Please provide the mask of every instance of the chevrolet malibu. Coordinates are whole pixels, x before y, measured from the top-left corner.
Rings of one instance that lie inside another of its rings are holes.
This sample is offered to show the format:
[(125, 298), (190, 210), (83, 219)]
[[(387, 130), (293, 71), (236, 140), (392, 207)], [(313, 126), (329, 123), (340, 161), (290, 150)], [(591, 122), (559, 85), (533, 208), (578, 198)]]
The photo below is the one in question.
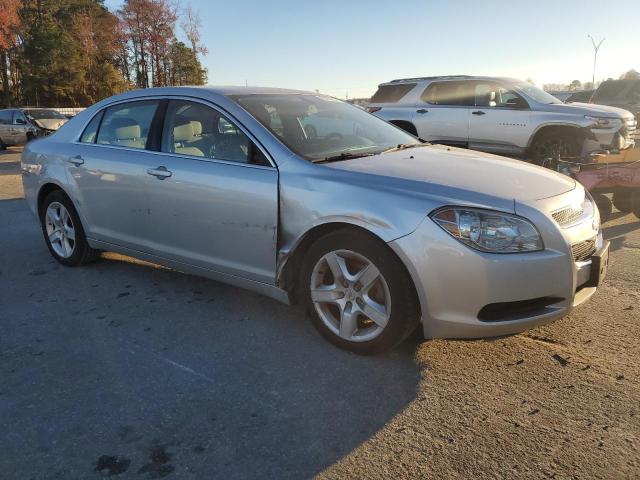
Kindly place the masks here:
[(77, 115), (54, 134), (27, 145), (22, 156), (23, 183), (28, 204), (40, 222), (50, 255), (66, 266), (80, 266), (97, 258), (102, 250), (114, 251), (259, 292), (287, 303), (304, 302), (318, 331), (335, 345), (364, 355), (394, 348), (420, 324), (426, 338), (473, 338), (515, 333), (557, 319), (592, 296), (607, 272), (608, 242), (603, 242), (597, 208), (582, 186), (570, 178), (533, 165), (487, 154), (423, 143), (394, 126), (344, 102), (318, 94), (289, 90), (239, 87), (219, 88), (176, 87), (130, 92), (104, 100)]

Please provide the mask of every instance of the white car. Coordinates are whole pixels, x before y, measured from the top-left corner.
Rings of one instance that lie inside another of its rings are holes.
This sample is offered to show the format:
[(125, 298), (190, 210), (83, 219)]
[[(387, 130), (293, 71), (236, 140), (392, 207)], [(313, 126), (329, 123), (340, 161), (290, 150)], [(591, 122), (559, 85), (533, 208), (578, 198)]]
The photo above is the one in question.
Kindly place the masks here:
[(463, 147), (502, 155), (527, 157), (540, 164), (548, 159), (581, 157), (596, 150), (620, 150), (633, 146), (636, 121), (632, 113), (619, 108), (581, 103), (564, 104), (555, 97), (529, 83), (506, 78), (455, 76), (401, 79), (381, 84), (370, 102), (369, 111), (382, 118), (429, 142)]

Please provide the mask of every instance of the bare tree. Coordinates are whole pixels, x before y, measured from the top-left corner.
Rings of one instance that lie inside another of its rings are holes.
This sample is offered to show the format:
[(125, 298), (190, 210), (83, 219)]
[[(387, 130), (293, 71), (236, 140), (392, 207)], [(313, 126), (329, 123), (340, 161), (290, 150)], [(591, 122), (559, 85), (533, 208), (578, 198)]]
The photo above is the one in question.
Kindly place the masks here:
[(200, 43), (200, 30), (202, 26), (201, 20), (198, 12), (193, 10), (194, 9), (189, 4), (183, 13), (183, 19), (180, 25), (191, 45), (192, 51), (196, 54), (208, 55), (208, 52), (206, 46)]

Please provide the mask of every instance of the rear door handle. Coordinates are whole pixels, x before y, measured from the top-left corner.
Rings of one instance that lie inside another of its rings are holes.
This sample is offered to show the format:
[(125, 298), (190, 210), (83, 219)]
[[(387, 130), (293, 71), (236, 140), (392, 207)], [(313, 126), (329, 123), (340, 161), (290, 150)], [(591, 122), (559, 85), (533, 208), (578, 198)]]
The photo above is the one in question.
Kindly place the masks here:
[(160, 166), (155, 169), (147, 169), (147, 173), (161, 180), (165, 180), (164, 179), (172, 176), (172, 172), (167, 170), (168, 169), (164, 166)]
[(422, 114), (428, 113), (428, 109), (419, 109), (415, 111), (417, 112), (415, 113)]
[(77, 167), (85, 163), (85, 162), (81, 155), (76, 155), (68, 160), (68, 162), (76, 166)]
[(485, 115), (486, 113), (486, 112), (479, 110), (477, 111), (473, 111), (472, 114), (477, 115)]

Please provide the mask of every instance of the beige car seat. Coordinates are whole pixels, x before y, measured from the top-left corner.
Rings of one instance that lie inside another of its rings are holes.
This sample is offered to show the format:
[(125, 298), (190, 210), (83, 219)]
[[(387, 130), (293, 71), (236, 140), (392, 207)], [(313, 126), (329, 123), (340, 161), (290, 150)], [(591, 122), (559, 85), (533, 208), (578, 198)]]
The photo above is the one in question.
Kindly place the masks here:
[[(179, 154), (203, 157), (204, 153), (201, 149), (193, 145), (197, 138), (194, 133), (194, 123), (200, 123), (198, 122), (190, 122), (174, 126), (173, 130), (174, 152)], [(201, 130), (201, 123), (200, 125), (200, 132)]]
[(121, 117), (119, 118), (113, 118), (109, 124), (105, 141), (99, 142), (102, 143), (137, 148), (145, 148), (146, 139), (141, 138), (141, 127), (134, 119), (126, 117)]

